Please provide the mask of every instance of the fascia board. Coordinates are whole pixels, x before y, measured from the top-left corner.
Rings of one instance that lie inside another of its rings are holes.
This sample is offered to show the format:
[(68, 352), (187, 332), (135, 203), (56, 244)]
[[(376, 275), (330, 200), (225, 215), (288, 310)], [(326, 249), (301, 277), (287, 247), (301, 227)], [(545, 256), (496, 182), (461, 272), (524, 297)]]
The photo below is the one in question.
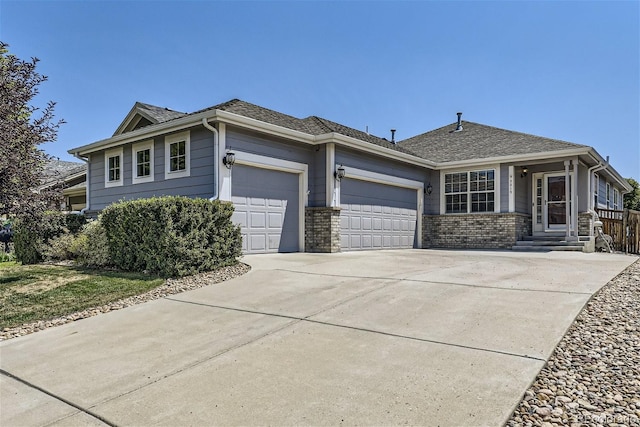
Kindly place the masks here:
[(341, 145), (353, 148), (384, 156), (384, 157), (403, 161), (407, 163), (423, 167), (434, 168), (436, 163), (413, 155), (379, 146), (375, 144), (359, 140), (358, 139), (335, 133), (328, 133), (330, 134), (319, 135), (316, 140), (321, 143), (328, 142), (334, 142)]
[(438, 170), (480, 165), (502, 163), (526, 161), (532, 161), (539, 159), (560, 158), (571, 157), (588, 154), (590, 150), (589, 146), (582, 148), (558, 151), (532, 153), (528, 154), (485, 158), (479, 159), (471, 159), (462, 161), (442, 162), (437, 163), (436, 167)]
[(315, 138), (313, 135), (303, 132), (272, 124), (225, 111), (220, 110), (216, 110), (215, 119), (224, 123), (260, 132), (265, 132), (269, 134), (311, 144), (316, 144)]
[(174, 120), (142, 128), (125, 134), (119, 135), (82, 146), (70, 149), (68, 153), (84, 156), (89, 153), (114, 147), (116, 146), (149, 138), (159, 135), (180, 130), (197, 125), (201, 124), (202, 118), (215, 119), (216, 115), (216, 110), (204, 111), (200, 113), (179, 118)]

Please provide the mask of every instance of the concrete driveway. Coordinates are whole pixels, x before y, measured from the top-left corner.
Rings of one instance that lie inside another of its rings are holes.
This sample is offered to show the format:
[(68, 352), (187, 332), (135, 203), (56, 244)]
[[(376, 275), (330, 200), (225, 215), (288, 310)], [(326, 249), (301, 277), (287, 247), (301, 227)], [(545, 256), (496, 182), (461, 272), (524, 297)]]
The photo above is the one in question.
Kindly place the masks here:
[(610, 254), (406, 250), (329, 254), (252, 255), (243, 260), (254, 267), (247, 276), (0, 343), (0, 425), (383, 425), (502, 425), (589, 297), (637, 258)]

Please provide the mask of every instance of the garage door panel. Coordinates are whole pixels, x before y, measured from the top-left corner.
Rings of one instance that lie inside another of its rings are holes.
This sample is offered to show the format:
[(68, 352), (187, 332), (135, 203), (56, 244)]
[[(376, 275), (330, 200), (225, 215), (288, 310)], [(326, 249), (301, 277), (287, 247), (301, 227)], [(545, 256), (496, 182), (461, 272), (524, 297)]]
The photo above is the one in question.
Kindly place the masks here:
[(343, 250), (358, 250), (392, 248), (410, 248), (414, 246), (417, 215), (417, 192), (414, 190), (375, 183), (346, 179), (341, 182), (341, 232), (343, 236), (341, 244)]
[(244, 253), (289, 252), (299, 251), (299, 179), (297, 174), (271, 170), (241, 165), (235, 165), (232, 170), (232, 201), (235, 207), (235, 211), (232, 217), (233, 222), (240, 225), (243, 242), (242, 249)]

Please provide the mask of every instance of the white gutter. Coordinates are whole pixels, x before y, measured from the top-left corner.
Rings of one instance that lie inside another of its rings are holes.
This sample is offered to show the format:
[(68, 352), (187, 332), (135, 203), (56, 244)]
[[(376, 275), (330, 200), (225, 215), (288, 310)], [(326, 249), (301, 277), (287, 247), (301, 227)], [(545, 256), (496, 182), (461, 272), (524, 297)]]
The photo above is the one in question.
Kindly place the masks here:
[(214, 133), (214, 165), (215, 163), (214, 172), (215, 183), (214, 186), (214, 192), (213, 196), (208, 199), (212, 201), (219, 199), (219, 179), (220, 175), (219, 146), (219, 134), (217, 129), (210, 125), (206, 118), (202, 118), (202, 125), (209, 130)]
[(86, 206), (79, 212), (84, 215), (85, 212), (90, 209), (90, 163), (88, 159), (79, 155), (78, 152), (73, 152), (72, 155), (82, 161), (86, 163), (87, 168), (86, 173), (86, 188), (85, 190)]

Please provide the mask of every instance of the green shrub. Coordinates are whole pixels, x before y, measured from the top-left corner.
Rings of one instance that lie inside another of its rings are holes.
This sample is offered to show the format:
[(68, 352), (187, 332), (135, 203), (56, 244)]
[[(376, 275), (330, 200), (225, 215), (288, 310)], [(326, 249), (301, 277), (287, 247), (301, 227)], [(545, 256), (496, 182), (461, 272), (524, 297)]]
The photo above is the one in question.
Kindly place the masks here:
[(34, 264), (42, 261), (44, 257), (43, 253), (49, 240), (50, 240), (68, 231), (66, 228), (66, 215), (61, 212), (51, 211), (42, 214), (26, 215), (17, 218), (14, 225), (14, 246), (16, 259), (24, 264)]
[(42, 254), (43, 259), (47, 261), (55, 261), (70, 260), (74, 259), (74, 254), (72, 253), (71, 248), (76, 238), (73, 234), (65, 233), (58, 236), (51, 238), (48, 242), (43, 245)]
[(67, 229), (73, 234), (77, 234), (87, 222), (87, 220), (85, 216), (81, 214), (70, 213), (65, 215), (65, 224)]
[(112, 265), (109, 253), (109, 247), (107, 237), (104, 229), (100, 221), (93, 221), (88, 223), (84, 226), (71, 245), (69, 249), (71, 253), (75, 256), (76, 262), (80, 265), (92, 268), (104, 268)]
[(167, 277), (183, 276), (211, 270), (236, 263), (241, 253), (241, 240), (240, 229), (230, 221), (234, 206), (229, 203), (204, 199), (192, 199), (184, 197), (163, 197), (122, 202), (111, 205), (102, 212), (101, 221), (108, 239), (110, 257), (116, 267), (128, 271), (145, 271)]

